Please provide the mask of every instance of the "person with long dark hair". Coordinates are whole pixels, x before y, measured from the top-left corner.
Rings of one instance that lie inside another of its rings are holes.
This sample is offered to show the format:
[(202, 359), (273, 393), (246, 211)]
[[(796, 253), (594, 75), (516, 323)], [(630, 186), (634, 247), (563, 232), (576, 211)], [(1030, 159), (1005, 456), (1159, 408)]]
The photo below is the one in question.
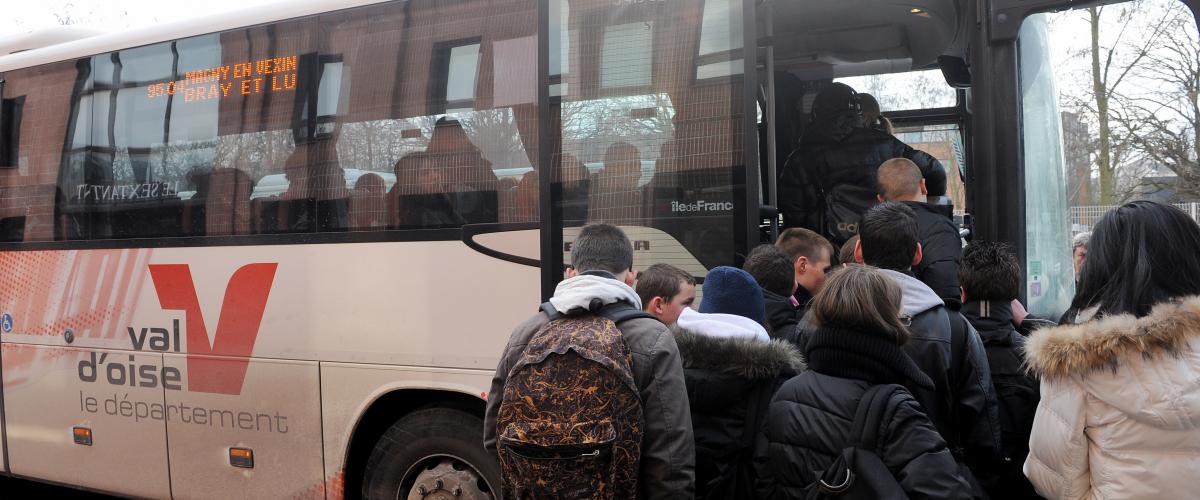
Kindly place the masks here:
[(1041, 400), (1034, 419), (1029, 456), (1023, 469), (1040, 494), (1053, 499), (1118, 498), (1195, 498), (1196, 478), (1200, 476), (1200, 226), (1180, 210), (1157, 202), (1139, 201), (1121, 206), (1107, 213), (1094, 228), (1077, 291), (1068, 314), (1074, 324), (1034, 331), (1027, 344), (1027, 362), (1041, 380)]
[(958, 471), (954, 457), (919, 403), (903, 386), (920, 386), (932, 391), (933, 382), (901, 348), (911, 335), (901, 315), (902, 289), (892, 278), (875, 268), (856, 264), (836, 271), (813, 300), (809, 313), (815, 326), (803, 346), (809, 369), (785, 382), (771, 401), (759, 444), (759, 498), (805, 498), (809, 489), (835, 461), (844, 448), (855, 445), (853, 431), (860, 403), (874, 386), (892, 384), (882, 422), (863, 422), (859, 425), (879, 425), (874, 450), (905, 494), (911, 498), (950, 499), (971, 497), (970, 487)]

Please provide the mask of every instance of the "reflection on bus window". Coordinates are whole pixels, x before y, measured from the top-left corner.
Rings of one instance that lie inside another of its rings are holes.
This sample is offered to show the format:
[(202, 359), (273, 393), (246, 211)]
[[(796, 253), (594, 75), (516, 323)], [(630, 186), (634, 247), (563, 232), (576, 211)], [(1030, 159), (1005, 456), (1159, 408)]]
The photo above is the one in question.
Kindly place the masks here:
[(634, 241), (636, 268), (658, 262), (668, 262), (701, 277), (709, 267), (733, 262), (740, 229), (738, 170), (745, 165), (741, 132), (746, 94), (742, 83), (742, 13), (737, 2), (722, 0), (668, 4), (660, 2), (554, 1), (551, 6), (551, 67), (559, 73), (554, 81), (561, 149), (553, 157), (554, 181), (562, 191), (557, 203), (567, 227), (564, 236), (569, 244), (573, 227), (600, 221), (621, 225)]
[[(0, 141), (0, 238), (6, 241), (236, 235), (457, 227), (464, 224), (537, 220), (537, 177), (527, 148), (537, 128), (536, 79), (528, 76), (536, 67), (536, 3), (525, 0), (471, 1), (449, 7), (433, 2), (390, 2), (106, 53), (70, 62), (6, 72), (3, 135), (16, 145)], [(390, 203), (389, 193), (404, 191), (396, 164), (412, 153), (423, 155), (414, 182), (424, 190), (436, 189), (448, 202), (455, 217), (430, 217), (424, 207), (411, 215), (390, 212), (414, 205)], [(25, 95), (58, 96), (30, 103)]]
[(1200, 212), (1200, 168), (1195, 159), (1194, 137), (1197, 127), (1195, 82), (1200, 75), (1193, 56), (1200, 52), (1200, 42), (1193, 13), (1178, 0), (1144, 0), (1035, 16), (1026, 20), (1020, 32), (1020, 67), (1026, 186), (1028, 296), (1031, 312), (1049, 315), (1062, 313), (1073, 294), (1074, 276), (1071, 255), (1071, 237), (1088, 231), (1111, 208), (1133, 200), (1146, 199), (1175, 204), (1194, 217)]
[(957, 91), (948, 85), (939, 69), (841, 78), (837, 78), (833, 81), (844, 83), (861, 92), (870, 94), (876, 98), (884, 112), (932, 108), (953, 107), (957, 102)]

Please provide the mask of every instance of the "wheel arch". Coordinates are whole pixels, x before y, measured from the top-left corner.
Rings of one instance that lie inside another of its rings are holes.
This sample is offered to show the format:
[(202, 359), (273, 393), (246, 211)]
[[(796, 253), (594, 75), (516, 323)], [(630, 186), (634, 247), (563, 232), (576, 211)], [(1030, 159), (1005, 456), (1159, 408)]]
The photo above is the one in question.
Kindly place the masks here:
[[(359, 499), (362, 487), (363, 475), (368, 458), (375, 444), (391, 425), (404, 416), (421, 409), (438, 407), (456, 409), (483, 418), (486, 404), (479, 396), (448, 389), (408, 388), (396, 388), (383, 393), (369, 403), (364, 411), (362, 411), (354, 425), (343, 461), (343, 498), (347, 500)], [(482, 441), (482, 435), (478, 438)]]

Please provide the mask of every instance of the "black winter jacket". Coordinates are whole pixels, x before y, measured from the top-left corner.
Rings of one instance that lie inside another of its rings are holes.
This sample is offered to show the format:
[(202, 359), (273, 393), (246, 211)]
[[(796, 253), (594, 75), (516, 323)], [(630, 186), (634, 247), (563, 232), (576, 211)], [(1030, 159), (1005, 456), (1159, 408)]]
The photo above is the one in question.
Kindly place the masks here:
[(886, 160), (902, 157), (912, 160), (921, 169), (930, 196), (944, 196), (946, 189), (946, 172), (938, 161), (926, 153), (912, 148), (886, 132), (861, 127), (861, 117), (853, 112), (847, 111), (810, 124), (797, 149), (791, 154), (779, 175), (779, 203), (786, 227), (805, 227), (825, 236), (838, 248), (857, 232), (857, 226), (863, 214), (876, 203), (876, 170)]
[(755, 440), (766, 414), (767, 405), (775, 391), (784, 381), (804, 369), (803, 360), (798, 350), (790, 343), (776, 340), (768, 343), (744, 338), (717, 338), (707, 336), (675, 326), (672, 330), (680, 350), (691, 413), (696, 449), (696, 499), (717, 499), (753, 498), (756, 478), (753, 461)]
[[(933, 382), (934, 389), (906, 386), (922, 405), (960, 463), (975, 471), (992, 463), (997, 455), (999, 432), (998, 411), (985, 352), (978, 335), (962, 315), (945, 307), (943, 301), (926, 285), (909, 274), (888, 270), (883, 270), (900, 284), (903, 290), (902, 313), (912, 317), (910, 340), (903, 349)], [(979, 487), (975, 493), (983, 493)], [(964, 470), (964, 476), (971, 476)]]
[[(804, 352), (810, 369), (785, 383), (772, 399), (759, 445), (758, 458), (760, 467), (759, 498), (803, 498), (805, 486), (816, 480), (848, 443), (857, 404), (872, 385), (890, 383), (931, 388), (932, 383), (896, 344), (879, 333), (819, 328), (809, 332)], [(957, 474), (955, 460), (917, 401), (906, 392), (894, 394), (885, 414), (893, 415), (879, 431), (880, 441), (879, 455), (910, 498), (950, 499), (967, 498), (968, 484)]]
[(935, 205), (917, 202), (902, 202), (914, 210), (917, 220), (919, 240), (923, 256), (922, 260), (913, 270), (916, 277), (925, 283), (942, 299), (957, 306), (961, 299), (957, 273), (962, 254), (962, 243), (958, 230), (953, 221), (952, 205)]
[(962, 313), (977, 330), (983, 342), (989, 364), (992, 381), (998, 399), (1001, 436), (1000, 459), (985, 471), (976, 471), (977, 478), (991, 497), (997, 499), (1040, 499), (1021, 469), (1029, 452), (1029, 441), (1034, 417), (1040, 398), (1039, 381), (1024, 370), (1025, 357), (1024, 353), (1025, 339), (1014, 326), (1011, 302), (973, 301), (964, 304)]
[(769, 332), (772, 338), (786, 340), (794, 342), (796, 326), (800, 319), (802, 311), (792, 304), (791, 297), (783, 296), (764, 289), (763, 294), (765, 305), (767, 322), (770, 328)]

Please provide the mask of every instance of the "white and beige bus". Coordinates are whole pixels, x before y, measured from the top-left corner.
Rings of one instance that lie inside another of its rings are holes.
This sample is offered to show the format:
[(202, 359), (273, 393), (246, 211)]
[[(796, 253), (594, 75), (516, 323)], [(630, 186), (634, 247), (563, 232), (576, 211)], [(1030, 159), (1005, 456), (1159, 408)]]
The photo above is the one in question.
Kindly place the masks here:
[(492, 498), (498, 490), (496, 463), (481, 447), (484, 401), (497, 358), (512, 328), (537, 310), (561, 276), (573, 231), (589, 220), (625, 226), (635, 244), (637, 266), (669, 261), (700, 277), (713, 266), (731, 264), (774, 231), (774, 176), (803, 131), (813, 94), (835, 78), (903, 76), (942, 69), (940, 96), (922, 109), (889, 113), (901, 133), (939, 153), (954, 180), (969, 172), (958, 202), (973, 212), (976, 236), (1014, 241), (1041, 280), (1033, 309), (1050, 312), (1070, 290), (1069, 241), (1054, 193), (1063, 191), (1061, 141), (1049, 131), (1058, 106), (1037, 91), (1049, 78), (1034, 65), (1048, 53), (1030, 14), (1087, 2), (998, 0), (854, 0), (787, 2), (724, 0), (318, 0), (285, 3), (181, 23), (65, 41), (61, 35), (12, 40), (0, 57), (0, 365), (2, 369), (0, 472), (134, 498)]

